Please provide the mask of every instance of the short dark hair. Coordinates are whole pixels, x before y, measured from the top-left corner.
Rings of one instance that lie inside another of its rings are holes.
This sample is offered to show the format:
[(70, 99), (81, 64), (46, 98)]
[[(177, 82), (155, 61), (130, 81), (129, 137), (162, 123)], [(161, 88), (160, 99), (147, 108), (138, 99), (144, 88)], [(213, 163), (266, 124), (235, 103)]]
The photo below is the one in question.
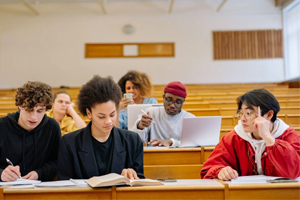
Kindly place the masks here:
[(274, 95), (265, 89), (257, 89), (250, 91), (243, 95), (237, 98), (238, 110), (237, 110), (238, 112), (241, 108), (242, 104), (245, 104), (248, 108), (253, 109), (253, 106), (260, 106), (261, 112), (262, 112), (261, 115), (262, 115), (266, 114), (269, 110), (273, 110), (274, 113), (272, 119), (270, 120), (274, 123), (277, 117), (277, 113), (280, 111), (280, 107), (278, 102)]
[(38, 81), (34, 82), (29, 81), (21, 87), (17, 89), (17, 91), (15, 97), (15, 105), (23, 107), (27, 111), (32, 109), (38, 105), (36, 104), (42, 104), (46, 107), (46, 111), (52, 108), (52, 97), (53, 99), (52, 92), (52, 87), (44, 83)]
[(57, 95), (61, 94), (65, 94), (69, 96), (71, 101), (72, 101), (71, 97), (66, 91), (60, 90), (62, 91), (58, 91), (54, 94), (53, 99), (53, 103), (57, 97)]
[(120, 86), (122, 93), (126, 93), (126, 87), (125, 89), (126, 83), (127, 81), (131, 81), (134, 85), (136, 87), (140, 90), (140, 92), (141, 96), (145, 97), (146, 96), (151, 96), (153, 86), (148, 75), (145, 73), (137, 71), (131, 70), (132, 71), (128, 71), (118, 82), (119, 87)]
[(84, 85), (82, 87), (77, 98), (78, 110), (85, 116), (87, 115), (86, 110), (87, 107), (91, 112), (91, 108), (97, 104), (104, 103), (110, 101), (110, 100), (114, 102), (116, 106), (116, 108), (118, 108), (122, 95), (121, 91), (119, 87), (113, 80), (110, 76), (106, 78), (103, 78), (97, 75), (96, 75)]

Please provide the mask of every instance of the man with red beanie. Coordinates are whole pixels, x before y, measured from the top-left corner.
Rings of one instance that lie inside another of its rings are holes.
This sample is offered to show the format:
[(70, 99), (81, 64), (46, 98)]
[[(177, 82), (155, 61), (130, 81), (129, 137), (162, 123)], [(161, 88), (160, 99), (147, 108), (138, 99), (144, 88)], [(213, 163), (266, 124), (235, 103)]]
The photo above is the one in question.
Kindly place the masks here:
[(137, 120), (136, 125), (132, 129), (132, 131), (137, 132), (140, 136), (144, 142), (148, 142), (152, 144), (152, 146), (179, 146), (181, 137), (182, 125), (183, 118), (188, 117), (195, 117), (194, 115), (183, 110), (182, 109), (183, 104), (187, 95), (186, 88), (181, 82), (175, 81), (169, 83), (165, 88), (163, 98), (164, 103), (164, 107), (151, 107), (146, 110), (147, 115), (144, 114), (141, 119)]

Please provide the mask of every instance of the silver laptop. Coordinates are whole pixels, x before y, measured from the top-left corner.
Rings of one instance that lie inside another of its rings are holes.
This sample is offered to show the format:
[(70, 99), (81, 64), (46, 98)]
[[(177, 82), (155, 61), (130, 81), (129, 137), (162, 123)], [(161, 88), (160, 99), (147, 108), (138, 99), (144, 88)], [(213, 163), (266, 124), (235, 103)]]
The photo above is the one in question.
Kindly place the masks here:
[(207, 117), (203, 117), (185, 118), (183, 119), (182, 132), (181, 139), (181, 143), (179, 147), (185, 147), (206, 146), (213, 146), (218, 144), (220, 136), (221, 122), (221, 116), (209, 116)]
[(129, 130), (134, 126), (137, 119), (140, 119), (143, 114), (142, 110), (144, 110), (144, 111), (148, 108), (153, 106), (157, 106), (159, 107), (164, 105), (160, 104), (132, 104), (127, 106), (128, 124), (128, 128)]

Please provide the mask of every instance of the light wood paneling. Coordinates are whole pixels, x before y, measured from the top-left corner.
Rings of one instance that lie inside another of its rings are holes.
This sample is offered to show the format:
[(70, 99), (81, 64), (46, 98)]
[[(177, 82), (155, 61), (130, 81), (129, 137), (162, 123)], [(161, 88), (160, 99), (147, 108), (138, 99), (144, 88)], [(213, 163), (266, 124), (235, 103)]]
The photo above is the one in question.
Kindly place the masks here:
[(174, 57), (174, 43), (149, 43), (147, 44), (139, 44), (139, 57)]
[[(124, 58), (143, 57), (174, 57), (175, 53), (175, 44), (173, 43), (114, 43), (108, 44), (110, 43), (100, 44), (86, 44), (85, 47), (85, 58), (101, 58), (120, 57)], [(138, 50), (137, 55), (129, 56), (123, 55), (124, 45), (137, 45)]]
[(214, 60), (227, 59), (248, 59), (271, 58), (283, 58), (283, 51), (282, 30), (257, 30), (253, 31), (213, 31)]

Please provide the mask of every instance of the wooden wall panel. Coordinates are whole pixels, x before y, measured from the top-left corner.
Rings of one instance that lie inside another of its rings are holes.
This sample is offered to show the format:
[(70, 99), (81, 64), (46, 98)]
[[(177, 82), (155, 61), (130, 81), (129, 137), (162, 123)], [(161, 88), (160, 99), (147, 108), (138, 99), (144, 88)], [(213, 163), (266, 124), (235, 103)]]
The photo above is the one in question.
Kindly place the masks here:
[(149, 43), (147, 44), (139, 44), (139, 55), (143, 57), (146, 57), (151, 56), (149, 57), (158, 56), (174, 56), (174, 43), (163, 43), (165, 44), (157, 43)]
[(123, 45), (119, 44), (86, 44), (86, 53), (85, 57), (88, 58), (107, 57), (122, 57), (123, 55)]
[[(120, 57), (124, 57), (122, 58), (131, 57), (129, 58), (136, 57), (174, 57), (175, 53), (175, 44), (173, 43), (119, 43), (103, 44), (99, 43), (101, 44), (86, 44), (85, 47), (85, 58), (99, 58)], [(128, 56), (124, 55), (124, 45), (136, 45), (138, 50), (137, 55)]]
[(283, 58), (283, 51), (282, 30), (257, 30), (255, 31), (214, 31), (213, 36), (214, 60), (224, 59), (252, 59), (275, 58)]

